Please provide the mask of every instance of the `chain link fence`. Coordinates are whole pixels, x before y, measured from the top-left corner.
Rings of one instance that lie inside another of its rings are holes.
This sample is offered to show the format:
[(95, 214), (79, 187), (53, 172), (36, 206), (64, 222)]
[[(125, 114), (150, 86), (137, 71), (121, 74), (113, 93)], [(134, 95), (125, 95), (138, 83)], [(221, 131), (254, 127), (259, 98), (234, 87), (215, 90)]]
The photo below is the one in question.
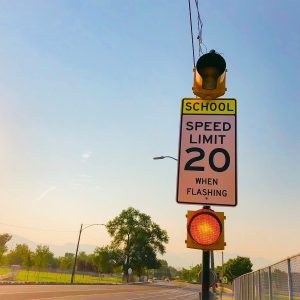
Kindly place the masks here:
[(297, 255), (267, 267), (254, 272), (245, 274), (235, 279), (233, 283), (234, 293), (234, 299), (237, 300), (285, 300), (300, 300), (300, 254)]

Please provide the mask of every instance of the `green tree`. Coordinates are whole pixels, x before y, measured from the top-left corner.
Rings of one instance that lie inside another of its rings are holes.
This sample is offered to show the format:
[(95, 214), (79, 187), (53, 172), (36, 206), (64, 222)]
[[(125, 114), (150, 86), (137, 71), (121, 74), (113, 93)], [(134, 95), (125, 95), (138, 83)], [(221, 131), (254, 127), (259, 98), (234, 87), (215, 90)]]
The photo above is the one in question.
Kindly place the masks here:
[(178, 270), (175, 268), (171, 266), (169, 266), (170, 279), (171, 278), (172, 279), (177, 278), (175, 277), (179, 275), (179, 274)]
[(0, 263), (2, 263), (3, 258), (4, 254), (7, 250), (7, 245), (6, 247), (7, 241), (8, 243), (11, 239), (12, 237), (13, 236), (7, 233), (3, 234), (0, 234)]
[(77, 270), (80, 271), (87, 272), (91, 272), (96, 271), (96, 268), (94, 267), (93, 260), (93, 255), (89, 255), (82, 251), (83, 252), (79, 252), (77, 259)]
[(44, 268), (49, 267), (50, 267), (54, 259), (54, 255), (53, 254), (50, 250), (48, 246), (44, 245), (38, 245), (36, 248), (35, 252), (33, 257), (34, 265), (37, 269), (39, 271)]
[(14, 249), (10, 251), (7, 255), (7, 260), (10, 265), (18, 265), (27, 266), (29, 257), (33, 258), (32, 257), (32, 253), (27, 244), (17, 244)]
[(135, 246), (132, 247), (132, 253), (134, 253), (129, 262), (130, 262), (129, 265), (135, 272), (139, 277), (141, 276), (146, 268), (153, 268), (157, 269), (161, 267), (160, 262), (157, 258), (155, 250), (149, 245), (146, 244), (147, 240), (143, 238), (144, 239), (136, 240), (135, 242)]
[(160, 259), (159, 262), (160, 266), (158, 270), (155, 271), (155, 277), (162, 278), (160, 279), (169, 278), (175, 278), (179, 273), (176, 268), (173, 267), (168, 265), (168, 263), (166, 260)]
[(169, 263), (165, 260), (159, 260), (159, 262), (160, 266), (158, 272), (159, 270), (159, 276), (161, 279), (166, 278), (170, 278), (171, 276), (168, 264)]
[(50, 258), (50, 261), (49, 266), (53, 269), (57, 269), (59, 266), (59, 261), (57, 257), (53, 256)]
[(224, 274), (228, 279), (231, 283), (236, 277), (238, 277), (246, 273), (252, 272), (252, 268), (253, 264), (251, 262), (250, 258), (238, 256), (237, 258), (233, 259), (229, 259), (224, 265)]
[(143, 269), (146, 268), (150, 269), (159, 267), (160, 265), (156, 255), (157, 252), (161, 254), (165, 253), (165, 245), (168, 241), (168, 236), (166, 231), (161, 229), (160, 226), (155, 223), (151, 220), (151, 217), (131, 207), (123, 211), (106, 225), (108, 232), (113, 239), (112, 242), (112, 247), (122, 250), (123, 256), (123, 272), (127, 277), (129, 266), (135, 271), (138, 276), (141, 276)]
[(122, 260), (123, 256), (122, 255), (122, 251), (119, 249), (113, 248), (109, 246), (104, 246), (106, 247), (97, 247), (94, 252), (93, 255), (93, 262), (94, 264), (97, 268), (98, 272), (105, 273), (113, 273), (116, 268), (117, 267), (122, 264)]
[(182, 268), (179, 272), (179, 276), (181, 280), (188, 281), (190, 281), (191, 276), (190, 275), (190, 270), (185, 268)]
[(198, 264), (188, 269), (183, 268), (179, 273), (180, 278), (183, 280), (190, 282), (198, 282), (199, 280), (199, 273), (200, 273), (202, 269), (202, 265), (200, 264)]
[(58, 260), (59, 264), (59, 268), (62, 270), (72, 270), (75, 255), (73, 253), (69, 253), (67, 251), (63, 257), (59, 257)]
[(29, 270), (34, 264), (34, 253), (32, 251), (28, 252), (24, 257), (23, 264), (23, 266), (27, 267), (26, 268), (28, 272)]
[(222, 275), (225, 275), (223, 274), (223, 270), (222, 266), (217, 266), (216, 268), (215, 266), (215, 271), (217, 275), (218, 278), (221, 278)]

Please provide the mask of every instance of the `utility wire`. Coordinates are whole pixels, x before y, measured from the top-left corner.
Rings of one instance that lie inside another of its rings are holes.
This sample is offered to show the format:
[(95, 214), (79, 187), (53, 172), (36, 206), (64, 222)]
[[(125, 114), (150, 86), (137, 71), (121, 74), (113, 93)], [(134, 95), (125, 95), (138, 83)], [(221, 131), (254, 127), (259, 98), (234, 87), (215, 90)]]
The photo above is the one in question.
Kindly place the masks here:
[(199, 10), (199, 5), (198, 0), (195, 0), (196, 7), (197, 11), (197, 19), (198, 33), (197, 40), (198, 38), (199, 48), (199, 55), (200, 57), (202, 53), (203, 55), (202, 45), (203, 43), (202, 38), (202, 34), (203, 22), (202, 22)]
[(60, 232), (78, 232), (75, 230), (60, 230), (48, 229), (44, 229), (31, 227), (15, 225), (4, 223), (0, 222), (1, 226), (2, 225), (18, 228), (29, 230), (45, 231)]
[(190, 0), (188, 0), (189, 12), (190, 25), (191, 37), (192, 47), (193, 61), (193, 65), (195, 68), (195, 56), (194, 45), (193, 30), (192, 21), (191, 6)]
[[(199, 5), (199, 0), (195, 0), (195, 4), (197, 15), (197, 24), (198, 34), (197, 34), (199, 53), (199, 57), (204, 54), (203, 49), (203, 45), (205, 48), (207, 53), (207, 49), (204, 43), (203, 42), (202, 34), (203, 24), (200, 14)], [(194, 41), (193, 24), (192, 13), (191, 0), (188, 0), (189, 14), (190, 27), (191, 37), (192, 46), (193, 62), (194, 68), (196, 64), (195, 57), (195, 48)]]

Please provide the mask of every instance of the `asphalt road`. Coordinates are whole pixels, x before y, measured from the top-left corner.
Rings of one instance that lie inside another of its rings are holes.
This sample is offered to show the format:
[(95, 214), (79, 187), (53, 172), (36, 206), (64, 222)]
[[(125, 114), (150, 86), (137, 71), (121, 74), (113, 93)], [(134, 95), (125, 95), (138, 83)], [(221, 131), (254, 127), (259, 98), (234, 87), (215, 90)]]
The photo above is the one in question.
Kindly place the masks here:
[(37, 300), (41, 299), (46, 300), (50, 299), (89, 300), (97, 299), (102, 300), (140, 300), (144, 299), (149, 300), (157, 300), (161, 299), (168, 300), (178, 300), (182, 299), (187, 300), (198, 300), (199, 286), (184, 284), (177, 285), (173, 283), (162, 282), (152, 284), (130, 285), (59, 285), (14, 285), (0, 286), (0, 299), (15, 300), (26, 300), (31, 299)]

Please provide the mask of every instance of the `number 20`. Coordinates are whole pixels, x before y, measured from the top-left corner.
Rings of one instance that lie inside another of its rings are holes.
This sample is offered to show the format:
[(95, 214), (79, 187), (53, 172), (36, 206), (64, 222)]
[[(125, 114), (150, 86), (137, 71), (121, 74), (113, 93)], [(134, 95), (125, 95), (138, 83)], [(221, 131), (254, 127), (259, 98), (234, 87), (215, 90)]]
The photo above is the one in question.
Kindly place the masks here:
[[(210, 152), (209, 157), (209, 164), (212, 170), (216, 172), (223, 172), (227, 170), (230, 164), (230, 156), (228, 152), (225, 149), (221, 148), (216, 148)], [(193, 157), (192, 159), (188, 160), (186, 164), (184, 169), (190, 171), (204, 171), (205, 168), (202, 166), (194, 166), (193, 163), (194, 163), (201, 160), (205, 158), (205, 151), (201, 148), (194, 147), (186, 149), (187, 154), (188, 153), (195, 152), (199, 152), (199, 156)], [(221, 167), (217, 167), (214, 162), (214, 158), (217, 153), (221, 153), (224, 155), (225, 161), (223, 166)]]

